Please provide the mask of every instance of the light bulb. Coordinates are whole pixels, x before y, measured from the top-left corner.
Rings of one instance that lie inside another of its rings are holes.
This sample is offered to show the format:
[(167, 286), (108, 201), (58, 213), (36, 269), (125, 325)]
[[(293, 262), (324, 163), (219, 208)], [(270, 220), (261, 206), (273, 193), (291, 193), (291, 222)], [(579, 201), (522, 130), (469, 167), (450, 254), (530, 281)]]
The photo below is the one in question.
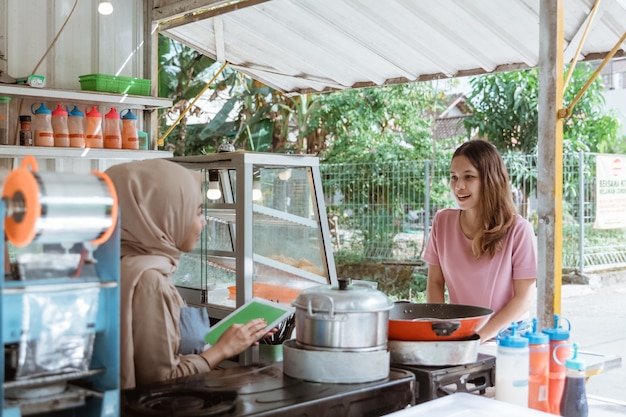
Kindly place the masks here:
[(261, 191), (259, 187), (258, 189), (258, 185), (255, 181), (254, 187), (252, 191), (252, 199), (253, 201), (257, 201), (261, 200), (262, 196), (262, 192)]
[(208, 187), (207, 192), (206, 194), (208, 199), (213, 200), (217, 200), (221, 198), (222, 194), (221, 195), (221, 191), (219, 188), (219, 184), (218, 182), (214, 182), (210, 181)]
[(209, 170), (209, 179), (207, 192), (206, 194), (208, 199), (213, 200), (217, 200), (221, 198), (222, 194), (220, 189), (219, 178), (219, 170)]
[(292, 172), (291, 168), (288, 168), (278, 174), (279, 179), (283, 181), (285, 181), (291, 178)]
[(98, 12), (102, 15), (110, 15), (113, 11), (113, 6), (111, 2), (109, 1), (100, 1), (98, 5)]

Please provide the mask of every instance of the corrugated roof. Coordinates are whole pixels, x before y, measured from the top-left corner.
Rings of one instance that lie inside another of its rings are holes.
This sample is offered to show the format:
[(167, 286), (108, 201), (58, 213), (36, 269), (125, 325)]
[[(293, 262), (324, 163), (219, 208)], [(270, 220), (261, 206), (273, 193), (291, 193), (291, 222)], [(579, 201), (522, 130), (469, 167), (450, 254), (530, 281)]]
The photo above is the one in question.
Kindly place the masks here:
[[(225, 2), (214, 0), (177, 1), (178, 19), (171, 20), (177, 14), (163, 5), (169, 0), (159, 0), (153, 11), (153, 20), (159, 21), (161, 32), (221, 62), (227, 61), (236, 69), (283, 92), (302, 93), (471, 75), (539, 66), (539, 36), (540, 0), (286, 0)], [(581, 59), (600, 60), (612, 49), (624, 32), (626, 19), (626, 2), (622, 0), (603, 0), (600, 4), (587, 39), (583, 46)], [(566, 0), (565, 5), (565, 61), (572, 58), (585, 28), (585, 24), (594, 5), (594, 0)], [(623, 44), (615, 56), (624, 56)], [(196, 9), (195, 15), (182, 11)]]

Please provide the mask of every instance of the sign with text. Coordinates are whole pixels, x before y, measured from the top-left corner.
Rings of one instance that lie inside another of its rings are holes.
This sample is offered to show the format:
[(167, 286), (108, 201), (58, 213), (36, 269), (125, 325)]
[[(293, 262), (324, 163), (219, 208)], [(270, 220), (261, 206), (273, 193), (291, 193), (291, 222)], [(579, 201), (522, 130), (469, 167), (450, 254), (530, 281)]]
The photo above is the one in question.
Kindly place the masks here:
[(594, 229), (611, 229), (626, 228), (626, 192), (626, 155), (618, 155), (598, 154), (596, 157), (596, 216), (594, 224)]

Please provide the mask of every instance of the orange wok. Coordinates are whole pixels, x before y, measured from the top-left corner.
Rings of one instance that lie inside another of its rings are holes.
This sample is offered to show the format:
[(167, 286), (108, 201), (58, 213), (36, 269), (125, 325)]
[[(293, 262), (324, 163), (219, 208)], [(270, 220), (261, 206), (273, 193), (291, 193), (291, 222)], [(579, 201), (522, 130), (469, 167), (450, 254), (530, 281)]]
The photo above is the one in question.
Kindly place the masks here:
[(419, 341), (463, 340), (472, 337), (487, 321), (493, 312), (491, 309), (481, 307), (457, 304), (413, 303), (401, 301), (395, 302), (389, 314), (388, 333), (388, 340)]

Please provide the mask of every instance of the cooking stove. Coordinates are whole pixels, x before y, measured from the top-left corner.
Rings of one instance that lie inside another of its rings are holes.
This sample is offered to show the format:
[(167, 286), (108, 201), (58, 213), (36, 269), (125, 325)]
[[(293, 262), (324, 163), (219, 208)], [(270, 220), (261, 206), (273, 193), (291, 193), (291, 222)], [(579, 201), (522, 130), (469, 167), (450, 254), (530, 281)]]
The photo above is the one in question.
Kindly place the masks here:
[(126, 417), (151, 416), (174, 416), (178, 417), (197, 416), (263, 416), (292, 417), (379, 416), (403, 409), (414, 404), (414, 391), (415, 376), (411, 371), (391, 368), (388, 378), (380, 381), (348, 384), (310, 382), (289, 377), (283, 373), (281, 361), (267, 365), (255, 365), (229, 368), (158, 383), (121, 392), (121, 416)]
[(485, 394), (487, 388), (494, 386), (495, 382), (495, 356), (478, 353), (477, 360), (471, 363), (451, 366), (434, 366), (391, 364), (393, 368), (408, 370), (415, 375), (416, 380), (415, 387), (415, 403), (417, 404), (458, 392), (462, 392), (478, 394)]

